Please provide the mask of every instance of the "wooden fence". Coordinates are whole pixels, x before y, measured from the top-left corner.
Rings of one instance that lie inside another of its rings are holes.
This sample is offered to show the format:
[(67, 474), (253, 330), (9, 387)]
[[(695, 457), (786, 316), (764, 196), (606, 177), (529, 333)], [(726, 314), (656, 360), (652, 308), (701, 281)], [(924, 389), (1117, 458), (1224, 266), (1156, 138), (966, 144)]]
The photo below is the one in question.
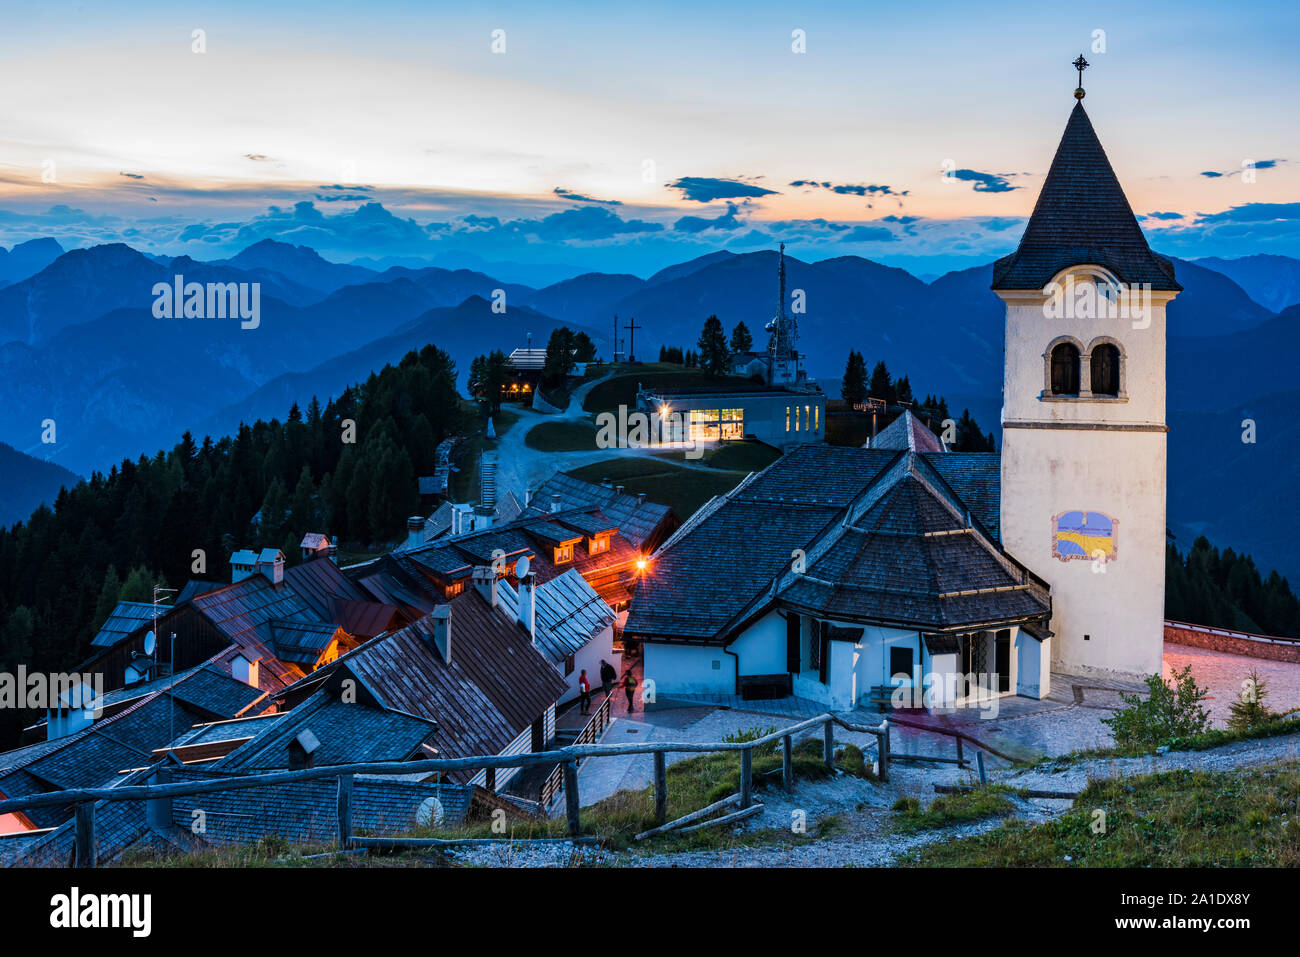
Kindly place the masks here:
[[(589, 722), (579, 733), (574, 741), (574, 745), (593, 744), (597, 742), (611, 722), (611, 709), (610, 696), (606, 695)], [(543, 810), (549, 809), (562, 790), (563, 786), (563, 766), (558, 764), (542, 785), (539, 792), (539, 802)], [(578, 765), (582, 765), (582, 760), (578, 760)]]
[[(337, 780), (338, 848), (394, 849), (498, 842), (491, 839), (473, 841), (357, 836), (352, 832), (352, 797), (354, 776), (445, 772), (559, 764), (570, 840), (591, 843), (597, 838), (581, 837), (578, 765), (588, 759), (646, 754), (654, 756), (653, 788), (657, 828), (652, 833), (724, 823), (755, 813), (752, 791), (752, 762), (755, 749), (779, 741), (782, 747), (782, 782), (786, 790), (794, 786), (793, 736), (821, 726), (824, 762), (833, 767), (835, 726), (877, 737), (879, 780), (888, 782), (891, 757), (888, 719), (877, 725), (860, 725), (832, 713), (825, 713), (767, 735), (745, 742), (654, 742), (608, 745), (580, 743), (543, 752), (508, 755), (488, 755), (459, 758), (357, 763), (287, 771), (283, 770), (190, 782), (71, 789), (0, 800), (0, 814), (37, 808), (73, 805), (75, 813), (76, 859), (78, 866), (95, 866), (95, 806), (99, 801), (146, 801), (328, 778)], [(741, 752), (740, 793), (725, 801), (672, 822), (667, 822), (667, 753)], [(698, 819), (728, 803), (739, 803), (740, 811), (700, 824)]]

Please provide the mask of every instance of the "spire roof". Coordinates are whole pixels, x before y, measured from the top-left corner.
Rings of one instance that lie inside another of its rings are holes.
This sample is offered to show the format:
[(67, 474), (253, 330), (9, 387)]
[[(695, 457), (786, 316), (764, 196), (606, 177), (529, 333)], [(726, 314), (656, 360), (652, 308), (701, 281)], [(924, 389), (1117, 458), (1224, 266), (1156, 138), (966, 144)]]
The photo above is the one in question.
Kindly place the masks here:
[(1150, 283), (1153, 289), (1179, 291), (1172, 263), (1150, 248), (1080, 100), (1075, 105), (1032, 214), (1016, 252), (995, 262), (992, 289), (1041, 289), (1063, 268), (1092, 263), (1107, 268), (1126, 284)]

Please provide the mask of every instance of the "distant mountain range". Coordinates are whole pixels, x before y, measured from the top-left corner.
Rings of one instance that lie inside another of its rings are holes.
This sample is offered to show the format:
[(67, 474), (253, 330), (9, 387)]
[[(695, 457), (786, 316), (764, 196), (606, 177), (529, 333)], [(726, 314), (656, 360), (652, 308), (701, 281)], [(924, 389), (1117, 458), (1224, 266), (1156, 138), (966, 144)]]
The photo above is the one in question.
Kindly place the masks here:
[(75, 485), (79, 480), (78, 476), (58, 465), (30, 456), (4, 443), (0, 444), (0, 526), (8, 526), (30, 518), (32, 512), (42, 504), (53, 502), (60, 488)]
[[(225, 434), (244, 420), (284, 415), (290, 403), (328, 396), (430, 341), (451, 353), (463, 375), (476, 354), (544, 343), (557, 324), (586, 328), (603, 355), (610, 354), (615, 314), (620, 328), (635, 317), (637, 357), (652, 361), (662, 344), (693, 348), (705, 316), (718, 314), (727, 330), (743, 320), (758, 343), (777, 306), (775, 251), (740, 254), (721, 251), (667, 268), (646, 279), (626, 274), (585, 273), (538, 289), (475, 270), (409, 265), (331, 263), (307, 247), (266, 240), (216, 263), (146, 255), (120, 244), (62, 252), (53, 240), (36, 240), (0, 253), (0, 312), (0, 441), (38, 453), (41, 421), (53, 417), (58, 427), (57, 463), (83, 473), (174, 444), (182, 432)], [(1300, 533), (1295, 509), (1226, 508), (1226, 488), (1241, 496), (1300, 472), (1300, 448), (1278, 416), (1297, 395), (1291, 358), (1300, 339), (1300, 260), (1254, 255), (1241, 260), (1174, 261), (1184, 291), (1169, 308), (1170, 524), (1180, 536), (1202, 529), (1218, 544), (1246, 550), (1300, 582), (1300, 562), (1290, 544)], [(851, 347), (909, 377), (915, 391), (945, 394), (954, 410), (968, 407), (985, 428), (997, 428), (1001, 402), (1003, 307), (990, 290), (991, 264), (949, 273), (926, 283), (905, 271), (853, 256), (808, 263), (787, 256), (787, 288), (803, 297), (799, 343), (813, 377), (837, 377)], [(261, 325), (244, 331), (235, 320), (154, 318), (152, 285), (180, 273), (190, 282), (261, 282)], [(1253, 409), (1260, 423), (1256, 446), (1242, 448), (1240, 422)], [(9, 494), (8, 471), (0, 472), (0, 500)], [(58, 491), (52, 474), (43, 500)]]

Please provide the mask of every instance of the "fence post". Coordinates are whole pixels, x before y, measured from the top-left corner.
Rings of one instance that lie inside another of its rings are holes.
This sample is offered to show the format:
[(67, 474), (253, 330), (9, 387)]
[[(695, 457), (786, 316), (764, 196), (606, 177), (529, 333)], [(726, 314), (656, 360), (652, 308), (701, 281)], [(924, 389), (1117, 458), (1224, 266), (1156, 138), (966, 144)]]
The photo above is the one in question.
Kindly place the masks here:
[(956, 737), (957, 762), (959, 769), (966, 767), (963, 757), (963, 749), (962, 740), (960, 737)]
[(570, 836), (578, 836), (581, 831), (578, 777), (576, 763), (572, 761), (565, 761), (564, 766), (564, 781), (563, 788), (566, 799), (566, 814)]
[(983, 751), (977, 751), (977, 760), (979, 777), (981, 786), (987, 785), (983, 755)]
[(666, 752), (658, 751), (653, 754), (654, 764), (654, 785), (655, 817), (657, 825), (663, 825), (667, 820)]
[(354, 780), (354, 776), (350, 774), (338, 776), (337, 805), (338, 839), (338, 846), (340, 850), (346, 849), (351, 845), (352, 829), (352, 799)]
[(75, 865), (81, 868), (93, 868), (97, 866), (96, 855), (95, 822), (95, 802), (87, 801), (76, 805), (75, 814)]
[(742, 809), (750, 807), (752, 800), (752, 748), (746, 747), (741, 752), (740, 797), (740, 805)]
[(783, 764), (782, 768), (783, 786), (786, 790), (791, 790), (793, 786), (792, 735), (785, 735), (783, 738)]
[(824, 725), (824, 759), (826, 764), (829, 769), (833, 770), (834, 752), (834, 727), (833, 720), (828, 718)]
[(878, 775), (882, 783), (888, 783), (889, 779), (890, 745), (890, 738), (888, 720), (882, 721), (883, 730), (878, 736)]

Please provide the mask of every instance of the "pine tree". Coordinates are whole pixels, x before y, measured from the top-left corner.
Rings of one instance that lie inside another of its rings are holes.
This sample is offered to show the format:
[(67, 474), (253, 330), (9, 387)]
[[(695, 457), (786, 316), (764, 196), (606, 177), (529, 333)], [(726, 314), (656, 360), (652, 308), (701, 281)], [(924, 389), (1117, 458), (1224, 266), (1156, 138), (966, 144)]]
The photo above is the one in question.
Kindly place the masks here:
[(730, 349), (733, 354), (739, 354), (751, 352), (753, 345), (752, 336), (745, 323), (740, 320), (733, 329), (730, 341)]
[(864, 402), (867, 396), (867, 377), (865, 360), (861, 353), (850, 349), (841, 386), (841, 397), (851, 405), (855, 406)]
[(1238, 731), (1250, 731), (1276, 718), (1263, 703), (1268, 693), (1265, 681), (1258, 673), (1256, 669), (1252, 669), (1242, 684), (1242, 690), (1238, 699), (1230, 704), (1229, 728)]
[(711, 377), (720, 377), (729, 370), (730, 356), (726, 339), (722, 324), (716, 315), (711, 315), (706, 319), (697, 343), (700, 353), (700, 367)]

